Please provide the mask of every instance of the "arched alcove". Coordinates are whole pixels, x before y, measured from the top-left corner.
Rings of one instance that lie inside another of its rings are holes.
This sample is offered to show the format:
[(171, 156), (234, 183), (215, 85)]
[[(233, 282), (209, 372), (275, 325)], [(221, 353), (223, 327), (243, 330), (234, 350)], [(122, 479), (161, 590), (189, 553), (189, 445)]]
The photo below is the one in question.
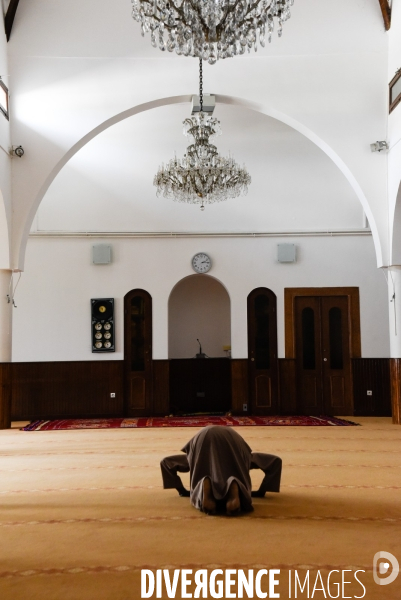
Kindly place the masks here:
[(170, 294), (168, 309), (169, 345), (169, 358), (193, 358), (199, 351), (197, 339), (201, 341), (203, 351), (210, 357), (223, 357), (227, 355), (222, 347), (231, 345), (230, 324), (230, 298), (224, 286), (215, 278), (205, 275), (191, 275), (179, 281)]

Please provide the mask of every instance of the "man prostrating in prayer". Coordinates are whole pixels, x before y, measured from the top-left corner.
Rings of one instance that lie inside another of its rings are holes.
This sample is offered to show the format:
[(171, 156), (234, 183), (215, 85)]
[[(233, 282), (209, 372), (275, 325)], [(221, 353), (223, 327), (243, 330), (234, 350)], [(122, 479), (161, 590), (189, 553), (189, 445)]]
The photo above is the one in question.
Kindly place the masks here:
[[(181, 449), (185, 454), (170, 456), (161, 461), (162, 478), (165, 490), (175, 488), (181, 496), (189, 496), (194, 507), (208, 514), (214, 514), (223, 510), (229, 516), (234, 516), (242, 512), (252, 511), (252, 497), (263, 497), (266, 492), (279, 492), (281, 475), (282, 461), (278, 456), (261, 453), (254, 453), (242, 437), (230, 427), (210, 425), (202, 429)], [(259, 468), (264, 471), (265, 476), (258, 490), (252, 492), (249, 470)], [(190, 472), (190, 493), (185, 489), (177, 472)]]

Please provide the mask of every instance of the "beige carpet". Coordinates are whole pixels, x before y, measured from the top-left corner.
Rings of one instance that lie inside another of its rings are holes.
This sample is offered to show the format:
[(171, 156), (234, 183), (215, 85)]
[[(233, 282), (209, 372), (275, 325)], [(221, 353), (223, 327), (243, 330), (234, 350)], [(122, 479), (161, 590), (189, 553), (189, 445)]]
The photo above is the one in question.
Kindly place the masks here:
[[(140, 598), (140, 568), (175, 568), (280, 568), (280, 598), (288, 598), (288, 570), (310, 571), (312, 586), (319, 569), (325, 582), (331, 569), (365, 569), (359, 576), (367, 591), (364, 598), (392, 600), (401, 598), (401, 576), (387, 587), (373, 584), (372, 563), (374, 554), (381, 550), (393, 553), (401, 564), (401, 429), (386, 418), (361, 419), (362, 427), (264, 427), (240, 428), (240, 432), (254, 450), (279, 454), (283, 459), (282, 493), (255, 500), (255, 513), (239, 518), (208, 517), (192, 508), (188, 499), (179, 497), (175, 491), (162, 489), (158, 462), (163, 456), (176, 453), (194, 433), (197, 429), (97, 430), (45, 432), (21, 432), (16, 428), (0, 432), (0, 600), (123, 600)], [(363, 588), (354, 581), (345, 587), (345, 596), (362, 596)], [(252, 476), (256, 487), (262, 474), (254, 471)], [(316, 591), (313, 598), (325, 598), (323, 591)]]

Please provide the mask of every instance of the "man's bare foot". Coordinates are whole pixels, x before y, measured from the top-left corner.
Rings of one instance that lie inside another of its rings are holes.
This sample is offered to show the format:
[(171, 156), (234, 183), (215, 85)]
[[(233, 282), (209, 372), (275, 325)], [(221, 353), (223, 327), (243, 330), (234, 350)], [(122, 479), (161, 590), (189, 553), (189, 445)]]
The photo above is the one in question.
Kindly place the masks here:
[(203, 482), (203, 494), (202, 509), (206, 514), (213, 515), (216, 513), (216, 502), (212, 492), (212, 488), (210, 479), (206, 477)]
[(241, 507), (240, 502), (238, 483), (234, 480), (231, 484), (227, 494), (226, 511), (227, 516), (234, 516), (240, 512)]

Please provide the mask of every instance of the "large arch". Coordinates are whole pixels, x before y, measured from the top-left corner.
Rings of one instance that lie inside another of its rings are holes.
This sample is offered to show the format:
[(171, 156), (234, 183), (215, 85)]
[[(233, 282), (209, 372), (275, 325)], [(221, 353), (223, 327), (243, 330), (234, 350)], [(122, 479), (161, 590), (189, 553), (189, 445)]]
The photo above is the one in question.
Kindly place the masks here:
[[(135, 106), (119, 113), (108, 119), (90, 131), (71, 147), (51, 171), (43, 183), (30, 209), (21, 237), (17, 244), (18, 254), (16, 258), (19, 268), (23, 270), (26, 247), (31, 226), (37, 210), (49, 187), (57, 175), (71, 158), (82, 148), (102, 132), (116, 124), (128, 118), (153, 109), (168, 105), (190, 103), (193, 95), (181, 95), (158, 99)], [(223, 95), (216, 95), (216, 103), (240, 107), (263, 114), (283, 122), (303, 135), (321, 149), (335, 164), (343, 174), (351, 186), (359, 200), (369, 221), (375, 247), (378, 265), (382, 263), (382, 250), (377, 226), (367, 199), (360, 185), (349, 168), (336, 152), (321, 138), (303, 124), (289, 116), (268, 106), (251, 102), (241, 98)]]

